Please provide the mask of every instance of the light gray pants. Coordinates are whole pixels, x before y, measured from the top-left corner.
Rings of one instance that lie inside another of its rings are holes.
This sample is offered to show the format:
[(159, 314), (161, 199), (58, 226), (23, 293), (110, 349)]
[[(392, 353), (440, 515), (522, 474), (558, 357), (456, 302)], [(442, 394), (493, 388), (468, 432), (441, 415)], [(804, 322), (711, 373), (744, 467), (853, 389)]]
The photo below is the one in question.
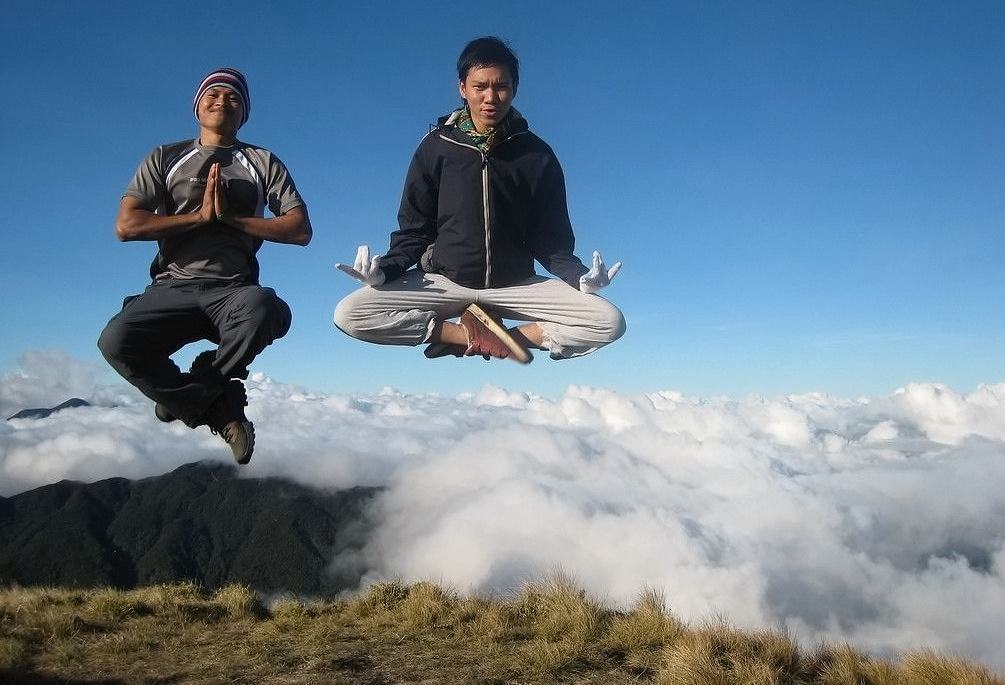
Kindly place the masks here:
[(510, 286), (488, 289), (472, 289), (458, 285), (442, 275), (425, 273), (414, 268), (395, 281), (376, 287), (362, 287), (344, 298), (334, 310), (334, 324), (351, 337), (372, 343), (396, 345), (417, 345), (428, 342), (436, 323), (459, 316), (470, 303), (477, 303), (506, 319), (524, 322), (537, 322), (544, 335), (543, 345), (554, 359), (577, 357), (590, 353), (622, 336), (626, 327), (624, 317), (618, 308), (600, 296), (583, 293), (562, 281), (538, 276)]

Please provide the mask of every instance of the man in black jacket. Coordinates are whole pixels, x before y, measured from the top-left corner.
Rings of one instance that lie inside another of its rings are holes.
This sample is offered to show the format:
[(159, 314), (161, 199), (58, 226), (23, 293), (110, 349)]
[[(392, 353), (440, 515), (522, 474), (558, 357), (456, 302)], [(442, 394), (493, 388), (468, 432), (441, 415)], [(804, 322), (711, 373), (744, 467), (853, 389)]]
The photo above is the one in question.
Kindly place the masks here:
[[(595, 294), (619, 271), (620, 263), (608, 269), (595, 251), (592, 270), (573, 254), (574, 236), (568, 214), (564, 176), (551, 147), (529, 130), (527, 122), (512, 106), (519, 80), (518, 59), (503, 42), (491, 36), (470, 41), (458, 59), (459, 90), (465, 105), (444, 118), (420, 143), (408, 170), (398, 215), (399, 229), (392, 234), (388, 253), (370, 258), (368, 246), (360, 246), (353, 266), (338, 264), (338, 268), (365, 285), (337, 305), (333, 321), (346, 334), (373, 343), (412, 345), (428, 343), (426, 356), (477, 355), (531, 360), (526, 348), (547, 349), (553, 359), (585, 355), (619, 338), (626, 328), (622, 313), (612, 304)], [(535, 273), (535, 259), (558, 279), (543, 278)], [(508, 331), (501, 326), (501, 318), (526, 322)]]

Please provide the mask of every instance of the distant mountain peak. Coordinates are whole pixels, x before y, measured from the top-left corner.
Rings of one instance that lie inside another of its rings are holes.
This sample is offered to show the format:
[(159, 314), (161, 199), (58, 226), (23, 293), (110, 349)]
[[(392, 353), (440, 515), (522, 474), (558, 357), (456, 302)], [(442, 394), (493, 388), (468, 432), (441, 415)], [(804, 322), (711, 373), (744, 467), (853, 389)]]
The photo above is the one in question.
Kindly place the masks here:
[(35, 419), (45, 418), (56, 412), (66, 409), (91, 406), (88, 401), (78, 398), (72, 398), (54, 407), (48, 408), (38, 408), (24, 409), (8, 417), (7, 420), (28, 418)]

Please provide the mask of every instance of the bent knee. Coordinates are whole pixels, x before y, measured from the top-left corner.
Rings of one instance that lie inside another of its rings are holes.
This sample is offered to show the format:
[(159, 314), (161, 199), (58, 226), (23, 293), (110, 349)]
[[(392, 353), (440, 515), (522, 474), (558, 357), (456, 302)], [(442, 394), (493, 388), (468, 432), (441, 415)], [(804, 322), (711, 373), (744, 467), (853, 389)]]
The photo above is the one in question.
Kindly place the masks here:
[(290, 328), (292, 321), (292, 313), (288, 304), (283, 300), (270, 288), (258, 288), (253, 292), (248, 294), (239, 311), (233, 314), (234, 318), (243, 322), (243, 324), (259, 330), (268, 330), (275, 338), (282, 337)]
[(598, 332), (605, 341), (605, 344), (612, 342), (622, 337), (626, 331), (626, 321), (623, 314), (618, 307), (603, 299), (604, 304), (600, 309), (596, 318), (594, 324)]
[(272, 322), (274, 339), (280, 338), (286, 335), (289, 331), (292, 325), (292, 311), (288, 304), (283, 300), (277, 297), (271, 322)]
[(246, 293), (240, 307), (249, 317), (267, 319), (289, 313), (289, 306), (270, 288), (258, 287)]
[(612, 342), (622, 337), (625, 333), (627, 329), (627, 324), (624, 315), (619, 309), (615, 308), (617, 312), (616, 320), (612, 321), (612, 331), (613, 335), (611, 339)]
[(116, 319), (112, 319), (105, 327), (101, 333), (97, 341), (97, 347), (107, 361), (111, 361), (119, 358), (124, 348), (125, 338), (123, 326), (117, 325)]
[(352, 337), (358, 337), (358, 324), (360, 319), (356, 314), (356, 308), (351, 300), (353, 300), (351, 295), (344, 298), (336, 305), (333, 316), (333, 322), (336, 327), (344, 333)]

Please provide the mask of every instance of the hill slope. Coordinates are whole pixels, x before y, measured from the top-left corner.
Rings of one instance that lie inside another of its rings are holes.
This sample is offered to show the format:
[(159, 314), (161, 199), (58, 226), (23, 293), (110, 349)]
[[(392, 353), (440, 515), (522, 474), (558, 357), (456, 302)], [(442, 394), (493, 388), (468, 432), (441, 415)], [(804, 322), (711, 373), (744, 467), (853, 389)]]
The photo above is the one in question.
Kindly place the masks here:
[(129, 588), (164, 582), (191, 581), (210, 589), (240, 582), (263, 592), (286, 591), (304, 594), (327, 594), (356, 586), (359, 577), (331, 576), (324, 570), (336, 552), (361, 545), (367, 532), (364, 509), (376, 491), (367, 487), (329, 493), (276, 479), (239, 478), (237, 467), (213, 463), (187, 464), (165, 475), (136, 481), (115, 478), (88, 484), (64, 481), (0, 500), (0, 584), (49, 585), (80, 588), (106, 586)]

